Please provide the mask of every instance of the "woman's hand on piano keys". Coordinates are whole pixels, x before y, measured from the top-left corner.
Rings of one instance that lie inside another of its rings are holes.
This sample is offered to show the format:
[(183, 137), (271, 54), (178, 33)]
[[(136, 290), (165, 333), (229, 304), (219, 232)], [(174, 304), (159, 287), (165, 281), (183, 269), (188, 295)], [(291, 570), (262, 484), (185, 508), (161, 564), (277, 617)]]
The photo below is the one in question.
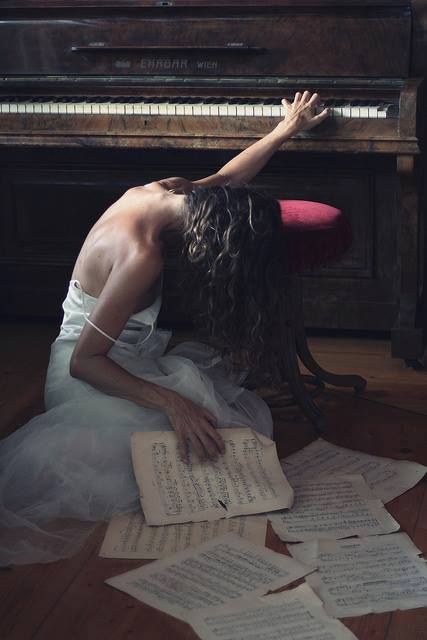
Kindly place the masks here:
[(303, 131), (311, 129), (327, 118), (329, 113), (327, 108), (323, 109), (320, 113), (317, 113), (317, 108), (320, 102), (320, 96), (316, 93), (310, 94), (309, 90), (302, 93), (296, 92), (293, 103), (283, 98), (282, 103), (286, 110), (286, 114), (284, 120), (277, 126), (284, 129), (287, 135), (291, 136)]
[(222, 185), (228, 185), (232, 187), (248, 184), (263, 168), (276, 151), (280, 149), (285, 142), (294, 135), (302, 131), (308, 130), (317, 125), (328, 117), (328, 109), (324, 109), (317, 115), (317, 108), (320, 103), (320, 99), (317, 93), (311, 94), (307, 90), (302, 94), (297, 92), (292, 103), (283, 98), (282, 103), (286, 111), (285, 117), (274, 129), (251, 145), (229, 161), (214, 174), (192, 183), (207, 187)]

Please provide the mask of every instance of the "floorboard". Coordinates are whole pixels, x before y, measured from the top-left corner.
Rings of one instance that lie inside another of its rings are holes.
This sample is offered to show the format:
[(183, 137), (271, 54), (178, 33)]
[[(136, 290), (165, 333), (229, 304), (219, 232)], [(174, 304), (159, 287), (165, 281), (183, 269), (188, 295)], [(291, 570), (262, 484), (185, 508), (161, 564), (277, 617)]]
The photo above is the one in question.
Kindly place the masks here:
[[(80, 552), (74, 558), (45, 565), (24, 566), (0, 571), (0, 637), (9, 640), (90, 640), (100, 637), (104, 640), (161, 639), (168, 637), (178, 640), (194, 640), (196, 636), (189, 626), (155, 610), (104, 584), (106, 578), (142, 564), (142, 562), (98, 558), (98, 552), (107, 525), (100, 524)], [(337, 444), (379, 455), (415, 460), (427, 465), (427, 373), (410, 370), (402, 363), (389, 358), (389, 341), (321, 338), (312, 338), (311, 346), (319, 361), (324, 367), (337, 372), (358, 373), (368, 378), (368, 389), (362, 396), (355, 396), (348, 391), (328, 389), (317, 399), (328, 417), (328, 427), (323, 437)], [(37, 325), (27, 328), (10, 324), (2, 326), (3, 335), (9, 336), (2, 343), (0, 357), (0, 435), (5, 436), (42, 409), (42, 387), (49, 354), (49, 345), (56, 333), (56, 325)], [(427, 640), (427, 609), (403, 611), (348, 618), (343, 621), (360, 640)], [(423, 552), (427, 555), (427, 484), (425, 480), (388, 504), (388, 509)], [(275, 436), (280, 457), (287, 455), (307, 444), (316, 437), (311, 426), (295, 407), (274, 411)], [(272, 549), (286, 553), (286, 548), (269, 526), (266, 543)]]

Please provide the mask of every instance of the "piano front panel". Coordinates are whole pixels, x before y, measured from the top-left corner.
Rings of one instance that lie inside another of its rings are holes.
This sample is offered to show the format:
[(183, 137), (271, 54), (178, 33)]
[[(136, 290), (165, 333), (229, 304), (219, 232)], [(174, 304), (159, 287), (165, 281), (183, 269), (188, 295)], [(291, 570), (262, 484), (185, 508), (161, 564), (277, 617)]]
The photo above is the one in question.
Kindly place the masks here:
[(148, 76), (207, 77), (284, 76), (387, 77), (401, 78), (409, 76), (410, 37), (411, 19), (405, 7), (369, 9), (365, 6), (345, 8), (344, 2), (341, 7), (306, 8), (284, 7), (246, 10), (232, 7), (209, 9), (166, 9), (142, 8), (134, 12), (120, 11), (112, 20), (93, 10), (79, 10), (80, 19), (66, 10), (46, 14), (34, 12), (31, 18), (8, 15), (8, 19), (0, 22), (0, 75), (72, 76)]
[[(110, 203), (130, 187), (170, 175), (181, 175), (195, 179), (213, 172), (233, 154), (227, 152), (163, 151), (159, 150), (119, 151), (92, 149), (49, 152), (45, 150), (0, 151), (2, 182), (0, 207), (2, 222), (0, 283), (6, 314), (52, 316), (58, 317), (61, 303), (76, 255), (87, 231)], [(397, 306), (396, 248), (393, 236), (395, 225), (395, 188), (392, 159), (343, 155), (338, 157), (279, 153), (253, 184), (277, 197), (319, 200), (343, 208), (352, 220), (354, 242), (351, 251), (338, 263), (305, 278), (306, 321), (309, 326), (349, 329), (390, 329)], [(188, 328), (191, 322), (183, 302), (180, 286), (182, 270), (176, 251), (170, 255), (166, 267), (164, 307), (161, 318), (162, 327)]]

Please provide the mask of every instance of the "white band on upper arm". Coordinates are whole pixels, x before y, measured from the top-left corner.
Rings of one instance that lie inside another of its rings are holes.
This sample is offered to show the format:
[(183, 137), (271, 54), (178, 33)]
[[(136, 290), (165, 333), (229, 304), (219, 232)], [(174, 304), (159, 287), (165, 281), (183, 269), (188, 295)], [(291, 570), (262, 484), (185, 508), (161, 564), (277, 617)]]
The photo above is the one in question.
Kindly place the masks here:
[(110, 336), (96, 325), (86, 316), (85, 315), (85, 320), (95, 329), (101, 334), (108, 339), (114, 343), (116, 343), (116, 339), (115, 339)]

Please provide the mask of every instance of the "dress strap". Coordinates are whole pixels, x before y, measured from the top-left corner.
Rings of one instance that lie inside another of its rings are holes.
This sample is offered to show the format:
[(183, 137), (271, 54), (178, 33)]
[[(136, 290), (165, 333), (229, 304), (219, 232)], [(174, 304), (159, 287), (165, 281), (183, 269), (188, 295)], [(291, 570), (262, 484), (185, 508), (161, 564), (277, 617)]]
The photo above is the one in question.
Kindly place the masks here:
[[(78, 280), (73, 280), (72, 282), (80, 292), (80, 296), (84, 320), (94, 328), (98, 332), (109, 340), (114, 344), (120, 347), (121, 346), (128, 348), (129, 344), (119, 339), (120, 338), (115, 339), (108, 334), (91, 320), (85, 306), (85, 293)], [(142, 339), (138, 340), (137, 345), (139, 349), (152, 335), (156, 327), (156, 319), (161, 303), (161, 293), (163, 281), (163, 273), (159, 283), (158, 297), (150, 309), (155, 311), (154, 316), (149, 324), (145, 322), (150, 328), (148, 335)]]
[(85, 321), (87, 322), (102, 335), (114, 343), (116, 343), (116, 339), (115, 339), (110, 336), (100, 328), (90, 319), (86, 313), (84, 313)]
[(72, 281), (76, 286), (80, 293), (81, 302), (82, 306), (83, 314), (85, 321), (92, 326), (95, 330), (115, 344), (119, 344), (121, 341), (117, 340), (113, 338), (99, 327), (90, 319), (89, 314), (86, 310), (85, 303), (85, 295), (80, 283), (77, 279)]

